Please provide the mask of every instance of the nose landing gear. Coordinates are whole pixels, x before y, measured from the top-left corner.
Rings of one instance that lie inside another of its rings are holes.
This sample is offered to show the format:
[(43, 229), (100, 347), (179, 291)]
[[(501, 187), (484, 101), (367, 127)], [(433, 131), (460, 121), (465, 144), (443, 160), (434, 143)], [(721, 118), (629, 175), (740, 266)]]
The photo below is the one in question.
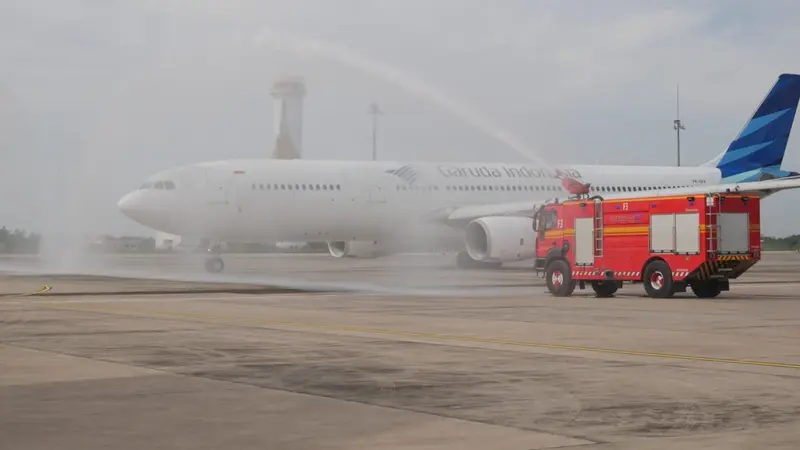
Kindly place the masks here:
[(219, 273), (223, 271), (225, 266), (224, 261), (220, 255), (221, 253), (221, 249), (219, 244), (214, 244), (208, 249), (209, 257), (206, 258), (205, 265), (205, 270), (210, 273)]

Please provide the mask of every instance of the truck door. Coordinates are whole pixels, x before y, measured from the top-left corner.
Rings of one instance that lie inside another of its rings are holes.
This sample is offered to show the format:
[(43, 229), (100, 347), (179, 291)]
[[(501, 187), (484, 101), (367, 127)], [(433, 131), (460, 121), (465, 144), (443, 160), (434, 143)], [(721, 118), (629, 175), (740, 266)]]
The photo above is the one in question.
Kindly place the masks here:
[(594, 265), (595, 249), (595, 231), (594, 227), (595, 217), (582, 217), (580, 218), (575, 218), (574, 225), (574, 243), (573, 247), (574, 261), (575, 265), (584, 265), (589, 266)]
[(541, 218), (545, 224), (542, 228), (540, 220), (540, 240), (546, 245), (541, 249), (546, 250), (553, 246), (557, 246), (563, 237), (563, 218), (559, 216), (558, 211), (555, 208), (544, 210)]

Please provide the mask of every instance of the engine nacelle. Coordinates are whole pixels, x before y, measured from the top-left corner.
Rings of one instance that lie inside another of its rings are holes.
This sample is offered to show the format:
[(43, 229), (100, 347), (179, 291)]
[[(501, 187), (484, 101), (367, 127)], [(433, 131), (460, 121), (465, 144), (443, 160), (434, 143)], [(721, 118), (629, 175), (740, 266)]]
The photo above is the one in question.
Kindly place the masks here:
[(336, 241), (334, 242), (329, 242), (328, 245), (329, 253), (336, 258), (348, 257), (359, 258), (374, 258), (386, 255), (385, 254), (385, 248), (376, 241)]
[(465, 235), (466, 249), (470, 257), (476, 261), (491, 262), (509, 262), (520, 261), (534, 258), (536, 253), (536, 233), (533, 229), (533, 223), (532, 218), (495, 216), (475, 219), (467, 225)]

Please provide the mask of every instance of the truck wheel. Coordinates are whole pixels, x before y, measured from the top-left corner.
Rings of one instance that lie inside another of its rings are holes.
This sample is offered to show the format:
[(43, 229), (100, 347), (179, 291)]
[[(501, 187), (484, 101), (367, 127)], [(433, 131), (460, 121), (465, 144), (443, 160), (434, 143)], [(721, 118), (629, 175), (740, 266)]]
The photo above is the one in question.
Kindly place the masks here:
[(722, 291), (721, 286), (718, 280), (709, 280), (707, 281), (699, 281), (691, 284), (691, 288), (694, 294), (699, 298), (714, 298), (718, 296)]
[(566, 297), (571, 295), (576, 287), (576, 283), (572, 278), (570, 268), (566, 261), (562, 260), (556, 260), (549, 263), (546, 269), (545, 276), (548, 289), (554, 296), (561, 297)]
[(611, 297), (615, 294), (618, 289), (616, 283), (609, 281), (594, 281), (591, 285), (596, 294), (597, 297)]
[(653, 298), (667, 298), (674, 295), (675, 287), (672, 277), (672, 273), (667, 263), (661, 260), (655, 260), (648, 264), (645, 269), (643, 280), (645, 289), (648, 295)]

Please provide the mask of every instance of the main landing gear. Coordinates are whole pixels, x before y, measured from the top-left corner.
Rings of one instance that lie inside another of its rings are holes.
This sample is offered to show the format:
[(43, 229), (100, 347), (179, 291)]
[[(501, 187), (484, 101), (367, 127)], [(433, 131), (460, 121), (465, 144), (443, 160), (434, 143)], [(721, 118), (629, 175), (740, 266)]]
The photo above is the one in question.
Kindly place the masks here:
[(456, 260), (458, 268), (463, 269), (497, 269), (501, 267), (503, 263), (486, 262), (473, 260), (466, 251), (458, 252)]
[(205, 270), (210, 273), (219, 273), (223, 271), (225, 266), (224, 261), (220, 255), (221, 253), (221, 249), (219, 244), (210, 246), (208, 250), (209, 255), (205, 261)]

